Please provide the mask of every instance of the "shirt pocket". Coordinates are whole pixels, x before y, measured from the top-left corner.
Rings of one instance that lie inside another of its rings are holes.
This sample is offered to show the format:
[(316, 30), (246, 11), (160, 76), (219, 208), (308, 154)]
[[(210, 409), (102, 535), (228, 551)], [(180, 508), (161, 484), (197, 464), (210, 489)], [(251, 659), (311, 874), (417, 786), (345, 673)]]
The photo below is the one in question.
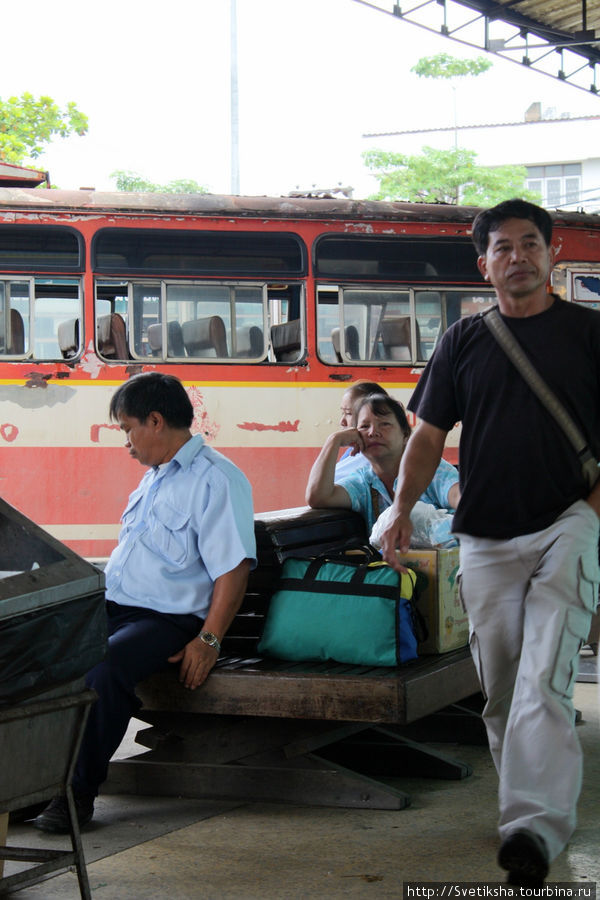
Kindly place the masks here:
[(190, 511), (180, 511), (166, 501), (162, 500), (154, 503), (149, 518), (149, 536), (156, 551), (169, 563), (176, 566), (182, 566), (188, 558), (188, 544), (190, 537), (189, 523), (191, 516)]
[(138, 489), (130, 495), (128, 504), (121, 517), (121, 539), (130, 530), (135, 523), (137, 516), (142, 495), (141, 491)]

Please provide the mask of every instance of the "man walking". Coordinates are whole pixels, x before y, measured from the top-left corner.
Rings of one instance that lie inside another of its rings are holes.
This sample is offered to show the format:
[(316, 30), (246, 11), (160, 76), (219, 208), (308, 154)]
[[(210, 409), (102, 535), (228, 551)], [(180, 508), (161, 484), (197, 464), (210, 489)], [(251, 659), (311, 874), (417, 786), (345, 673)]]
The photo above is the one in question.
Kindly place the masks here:
[[(109, 639), (107, 657), (86, 676), (86, 684), (97, 692), (98, 700), (91, 708), (72, 782), (79, 826), (91, 821), (99, 787), (106, 778), (109, 762), (140, 705), (134, 690), (135, 684), (171, 663), (179, 663), (179, 679), (191, 691), (202, 685), (219, 657), (220, 643), (241, 604), (251, 566), (256, 563), (251, 487), (241, 471), (221, 454), (205, 445), (201, 436), (190, 433), (194, 410), (182, 383), (173, 376), (153, 372), (135, 376), (119, 387), (111, 399), (110, 414), (123, 430), (129, 455), (150, 468), (133, 494), (122, 517), (120, 539), (106, 566), (106, 592)], [(69, 832), (68, 803), (65, 796), (55, 798), (33, 824), (41, 830), (58, 833)]]
[[(572, 698), (580, 647), (587, 635), (597, 601), (600, 483), (589, 492), (579, 459), (566, 436), (497, 343), (480, 314), (460, 320), (445, 333), (422, 376), (408, 406), (421, 420), (403, 456), (393, 506), (396, 514), (382, 540), (385, 560), (398, 567), (395, 551), (407, 552), (411, 533), (409, 512), (436, 469), (450, 428), (462, 421), (459, 461), (461, 497), (452, 528), (461, 541), (461, 592), (471, 625), (471, 649), (486, 702), (484, 716), (491, 752), (499, 775), (500, 839), (499, 864), (507, 871), (510, 884), (542, 885), (551, 861), (564, 848), (575, 827), (582, 766)], [(479, 214), (472, 227), (479, 269), (495, 288), (501, 317), (541, 375), (583, 432), (595, 457), (600, 449), (600, 316), (547, 292), (552, 263), (550, 214), (522, 200), (510, 200)]]

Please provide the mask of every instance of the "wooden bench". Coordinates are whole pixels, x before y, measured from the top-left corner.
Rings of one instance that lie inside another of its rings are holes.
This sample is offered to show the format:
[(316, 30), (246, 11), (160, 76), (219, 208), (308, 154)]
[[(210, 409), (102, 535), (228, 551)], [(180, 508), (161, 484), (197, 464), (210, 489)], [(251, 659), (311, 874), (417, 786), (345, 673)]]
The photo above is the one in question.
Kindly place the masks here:
[(479, 686), (468, 648), (417, 660), (395, 668), (375, 668), (331, 663), (296, 663), (257, 657), (256, 647), (281, 564), (287, 556), (314, 556), (354, 535), (366, 537), (361, 517), (344, 510), (298, 510), (256, 516), (259, 566), (251, 576), (244, 603), (223, 644), (222, 656), (202, 689), (187, 692), (177, 681), (177, 668), (155, 675), (137, 687), (143, 706), (138, 717), (153, 727), (140, 731), (136, 740), (150, 750), (140, 757), (112, 763), (105, 791), (178, 795), (208, 799), (243, 799), (340, 806), (400, 809), (410, 804), (410, 797), (398, 787), (372, 777), (398, 778), (410, 774), (463, 779), (471, 768), (407, 737), (408, 726), (477, 693)]

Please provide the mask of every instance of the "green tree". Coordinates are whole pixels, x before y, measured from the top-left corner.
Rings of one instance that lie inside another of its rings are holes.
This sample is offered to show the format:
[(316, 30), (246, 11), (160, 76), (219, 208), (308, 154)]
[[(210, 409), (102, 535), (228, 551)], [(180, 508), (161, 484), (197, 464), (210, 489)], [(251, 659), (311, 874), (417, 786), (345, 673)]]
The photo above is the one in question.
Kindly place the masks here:
[(374, 150), (362, 153), (365, 163), (379, 181), (379, 191), (370, 199), (399, 200), (414, 202), (445, 203), (463, 203), (469, 205), (493, 205), (502, 200), (517, 196), (540, 203), (539, 195), (525, 189), (526, 169), (521, 166), (506, 165), (495, 167), (476, 166), (476, 152), (460, 148), (445, 151), (424, 146), (421, 155), (408, 155), (390, 151)]
[(479, 75), (491, 68), (493, 63), (485, 57), (480, 56), (472, 60), (457, 58), (442, 52), (433, 56), (421, 58), (411, 70), (421, 77), (440, 78), (450, 79), (460, 77)]
[(26, 92), (18, 97), (14, 96), (4, 100), (0, 99), (0, 161), (19, 165), (39, 157), (54, 136), (66, 137), (71, 134), (85, 135), (88, 128), (88, 117), (80, 112), (75, 104), (71, 102), (62, 110), (53, 99), (46, 96), (35, 97), (30, 93)]
[(118, 191), (140, 192), (177, 193), (207, 193), (206, 187), (191, 179), (178, 179), (171, 181), (166, 184), (160, 184), (152, 182), (136, 173), (123, 170), (116, 170), (110, 174), (116, 181), (116, 186)]
[[(453, 150), (441, 150), (423, 146), (421, 156), (375, 150), (363, 152), (363, 159), (379, 182), (379, 190), (372, 199), (390, 199), (423, 202), (463, 203), (469, 205), (491, 205), (514, 196), (519, 196), (539, 203), (541, 199), (539, 195), (524, 188), (527, 175), (525, 167), (516, 165), (485, 167), (476, 165), (476, 152), (458, 147), (455, 105), (455, 145)], [(468, 76), (477, 76), (487, 71), (492, 65), (491, 61), (481, 56), (474, 59), (459, 59), (444, 52), (433, 56), (421, 58), (411, 70), (421, 77), (454, 80), (453, 90), (456, 94), (456, 80)]]

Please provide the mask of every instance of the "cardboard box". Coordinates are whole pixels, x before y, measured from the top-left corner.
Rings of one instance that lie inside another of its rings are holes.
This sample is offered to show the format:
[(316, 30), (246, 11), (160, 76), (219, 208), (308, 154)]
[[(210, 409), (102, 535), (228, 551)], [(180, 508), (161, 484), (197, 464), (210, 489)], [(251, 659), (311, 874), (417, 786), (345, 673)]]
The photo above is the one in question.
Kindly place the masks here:
[(458, 592), (457, 576), (459, 565), (459, 547), (446, 549), (433, 550), (411, 550), (406, 554), (397, 554), (402, 564), (414, 569), (425, 577), (419, 580), (422, 585), (418, 601), (418, 606), (426, 621), (428, 632), (428, 639), (419, 646), (419, 653), (426, 654), (442, 653), (462, 647), (468, 643), (469, 629), (467, 616), (463, 609)]

